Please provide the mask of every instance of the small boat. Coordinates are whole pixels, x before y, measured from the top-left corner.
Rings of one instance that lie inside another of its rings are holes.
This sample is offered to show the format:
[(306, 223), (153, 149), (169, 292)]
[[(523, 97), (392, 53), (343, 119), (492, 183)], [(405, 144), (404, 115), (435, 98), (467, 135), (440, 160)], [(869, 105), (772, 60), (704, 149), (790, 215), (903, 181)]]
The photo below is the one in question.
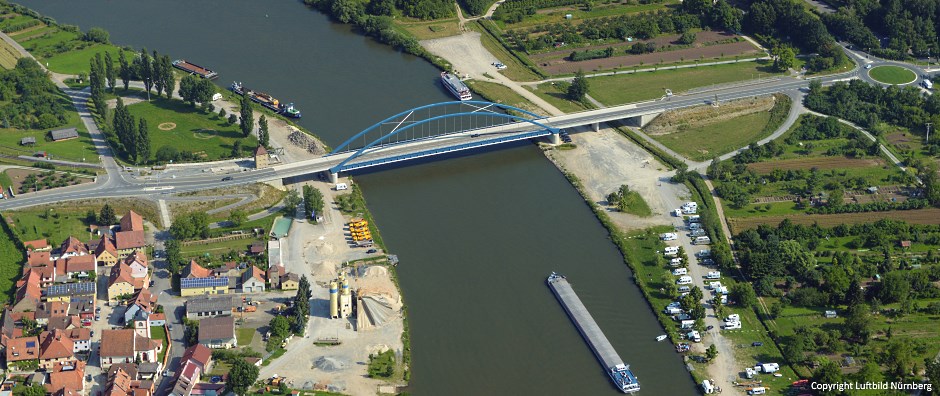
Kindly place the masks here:
[(663, 334), (665, 335), (660, 335), (656, 337), (656, 341), (659, 342), (664, 340), (669, 337), (668, 336), (668, 335)]

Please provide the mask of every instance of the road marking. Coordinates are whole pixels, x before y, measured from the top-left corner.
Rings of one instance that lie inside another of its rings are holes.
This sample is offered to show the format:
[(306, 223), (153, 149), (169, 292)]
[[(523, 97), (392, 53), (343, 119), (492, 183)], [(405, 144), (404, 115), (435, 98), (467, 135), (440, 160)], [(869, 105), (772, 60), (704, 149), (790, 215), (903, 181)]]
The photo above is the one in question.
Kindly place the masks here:
[(159, 186), (157, 187), (147, 187), (142, 189), (142, 191), (156, 191), (167, 190), (171, 190), (175, 188), (174, 186)]

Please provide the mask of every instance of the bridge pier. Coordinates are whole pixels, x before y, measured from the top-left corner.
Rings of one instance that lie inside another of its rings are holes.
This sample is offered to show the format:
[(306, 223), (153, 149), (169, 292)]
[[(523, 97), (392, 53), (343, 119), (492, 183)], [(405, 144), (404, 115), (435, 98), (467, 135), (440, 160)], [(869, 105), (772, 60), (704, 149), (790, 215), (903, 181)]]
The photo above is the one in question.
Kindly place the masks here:
[(559, 133), (553, 133), (549, 135), (548, 134), (549, 142), (552, 145), (558, 145), (562, 143), (561, 140)]
[(596, 122), (591, 124), (591, 129), (595, 132), (599, 132), (600, 130), (600, 123), (598, 122)]
[(329, 179), (331, 184), (335, 184), (338, 183), (339, 178), (338, 173), (330, 172), (329, 173)]

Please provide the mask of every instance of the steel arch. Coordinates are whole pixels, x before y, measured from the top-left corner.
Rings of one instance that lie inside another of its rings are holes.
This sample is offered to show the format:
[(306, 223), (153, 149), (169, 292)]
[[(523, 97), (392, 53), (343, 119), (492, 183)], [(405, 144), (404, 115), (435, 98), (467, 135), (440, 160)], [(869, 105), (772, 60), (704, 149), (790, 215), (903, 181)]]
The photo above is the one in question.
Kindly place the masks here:
[[(441, 102), (418, 107), (398, 113), (383, 120), (362, 131), (351, 137), (329, 153), (330, 155), (335, 154), (340, 152), (356, 139), (381, 126), (386, 123), (419, 110), (450, 105), (473, 104), (483, 106), (482, 108), (494, 106), (506, 110), (513, 110), (531, 116), (533, 120), (541, 119), (545, 118), (529, 111), (512, 106), (499, 103), (480, 101), (474, 101), (461, 101)], [(487, 114), (495, 115), (500, 113), (487, 112)], [(477, 115), (475, 112), (467, 114)], [(380, 139), (386, 138), (384, 136)]]

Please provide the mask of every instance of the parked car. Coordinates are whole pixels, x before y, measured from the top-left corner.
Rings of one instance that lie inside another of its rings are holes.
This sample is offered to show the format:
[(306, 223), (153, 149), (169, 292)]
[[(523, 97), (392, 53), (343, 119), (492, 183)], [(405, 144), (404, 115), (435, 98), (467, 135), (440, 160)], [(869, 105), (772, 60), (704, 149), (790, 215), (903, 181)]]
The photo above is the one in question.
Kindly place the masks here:
[(756, 341), (752, 343), (752, 346), (755, 347), (759, 347), (763, 345), (763, 343), (758, 341)]
[(715, 328), (714, 327), (713, 325), (709, 325), (706, 327), (706, 331), (709, 331)]
[(222, 181), (229, 181), (233, 180), (233, 177), (229, 176), (227, 176), (222, 178)]
[(377, 253), (377, 250), (375, 249), (368, 249), (366, 253), (370, 254)]

